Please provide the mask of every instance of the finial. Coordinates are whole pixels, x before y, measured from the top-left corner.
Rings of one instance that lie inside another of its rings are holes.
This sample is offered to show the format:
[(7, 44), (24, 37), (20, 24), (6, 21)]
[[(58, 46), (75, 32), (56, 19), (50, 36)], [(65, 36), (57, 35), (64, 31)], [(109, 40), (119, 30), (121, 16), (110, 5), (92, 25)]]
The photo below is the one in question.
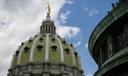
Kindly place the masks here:
[(51, 8), (49, 2), (48, 3), (48, 11), (47, 15), (50, 16), (51, 10)]

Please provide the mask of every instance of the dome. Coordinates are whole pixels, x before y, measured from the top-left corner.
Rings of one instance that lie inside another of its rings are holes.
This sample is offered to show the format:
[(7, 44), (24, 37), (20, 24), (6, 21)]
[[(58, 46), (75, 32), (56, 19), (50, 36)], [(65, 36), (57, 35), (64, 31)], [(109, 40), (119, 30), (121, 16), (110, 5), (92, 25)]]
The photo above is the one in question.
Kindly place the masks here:
[(78, 54), (77, 53), (75, 50), (75, 48), (73, 48), (72, 44), (68, 44), (63, 37), (62, 39), (61, 37), (54, 34), (50, 34), (46, 33), (48, 34), (43, 34), (35, 35), (35, 37), (31, 38), (27, 41), (21, 44), (18, 49), (15, 53), (13, 57), (13, 58), (12, 62), (11, 67), (15, 67), (17, 65), (21, 65), (31, 63), (48, 63), (59, 64), (63, 64), (71, 66), (75, 66), (76, 67), (81, 68)]
[(13, 56), (11, 66), (9, 70), (8, 76), (83, 76), (83, 71), (81, 67), (80, 59), (77, 53), (73, 47), (73, 45), (66, 42), (64, 38), (62, 38), (56, 34), (56, 28), (54, 24), (54, 21), (51, 20), (50, 15), (50, 7), (47, 8), (49, 8), (49, 12), (47, 14), (46, 20), (43, 21), (41, 26), (40, 29), (40, 34), (36, 35), (28, 40), (22, 43), (18, 48)]

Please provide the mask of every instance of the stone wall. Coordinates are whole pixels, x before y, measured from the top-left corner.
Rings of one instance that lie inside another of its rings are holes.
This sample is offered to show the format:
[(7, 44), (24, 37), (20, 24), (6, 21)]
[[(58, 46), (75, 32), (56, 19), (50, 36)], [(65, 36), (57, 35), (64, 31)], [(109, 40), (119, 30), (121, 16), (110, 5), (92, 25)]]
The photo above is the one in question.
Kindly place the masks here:
[(57, 64), (43, 63), (32, 63), (30, 64), (18, 65), (10, 69), (9, 70), (8, 76), (83, 76), (83, 71), (79, 69), (76, 67), (66, 65), (62, 64)]

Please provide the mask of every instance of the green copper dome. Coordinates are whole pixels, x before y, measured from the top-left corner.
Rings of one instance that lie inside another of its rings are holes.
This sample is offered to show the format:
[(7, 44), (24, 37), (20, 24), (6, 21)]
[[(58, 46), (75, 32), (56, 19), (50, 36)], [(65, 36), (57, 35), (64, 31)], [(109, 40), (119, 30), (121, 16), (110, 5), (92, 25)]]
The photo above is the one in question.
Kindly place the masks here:
[(31, 38), (27, 41), (22, 43), (19, 47), (15, 53), (13, 57), (11, 66), (12, 68), (18, 65), (22, 65), (32, 63), (43, 63), (60, 64), (64, 64), (69, 66), (73, 66), (78, 68), (81, 69), (80, 61), (79, 57), (72, 44), (68, 44), (65, 40), (66, 39), (59, 37), (61, 36), (56, 35), (55, 30), (56, 32), (56, 28), (54, 24), (54, 20), (53, 22), (50, 18), (50, 15), (48, 14), (45, 21), (43, 21), (41, 26), (40, 29), (40, 34), (38, 35), (34, 35), (36, 36)]
[(12, 62), (11, 67), (13, 67), (19, 64), (36, 63), (49, 63), (60, 64), (64, 64), (79, 67), (77, 68), (81, 68), (80, 65), (79, 57), (77, 53), (73, 47), (73, 46), (69, 44), (62, 38), (54, 34), (50, 34), (46, 33), (48, 34), (41, 34), (34, 36), (36, 37), (31, 38), (27, 41), (21, 44), (21, 45), (15, 53), (13, 57), (13, 58)]
[(35, 37), (29, 37), (31, 38), (24, 42), (22, 42), (22, 43), (18, 48), (14, 54), (12, 60), (11, 65), (8, 71), (9, 71), (8, 76), (83, 76), (84, 71), (83, 71), (81, 66), (80, 59), (77, 53), (73, 47), (73, 45), (66, 42), (64, 38), (62, 38), (56, 34), (56, 28), (52, 19), (51, 21), (50, 15), (51, 9), (50, 11), (50, 7), (48, 4), (48, 14), (47, 12), (46, 20), (43, 21), (41, 26), (40, 28), (40, 32), (39, 34), (34, 36)]

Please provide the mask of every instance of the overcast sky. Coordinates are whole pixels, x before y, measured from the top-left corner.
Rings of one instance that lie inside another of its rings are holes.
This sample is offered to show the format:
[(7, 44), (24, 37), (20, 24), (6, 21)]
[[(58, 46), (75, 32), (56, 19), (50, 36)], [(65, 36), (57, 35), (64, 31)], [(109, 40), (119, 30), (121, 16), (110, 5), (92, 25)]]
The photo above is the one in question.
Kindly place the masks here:
[(51, 16), (54, 21), (57, 28), (57, 34), (58, 34), (62, 37), (67, 38), (65, 39), (74, 45), (80, 55), (83, 68), (86, 76), (92, 76), (97, 69), (97, 66), (90, 55), (87, 48), (88, 46), (88, 40), (90, 35), (92, 31), (98, 23), (107, 13), (107, 11), (111, 9), (111, 3), (117, 1), (115, 0), (0, 0), (0, 76), (6, 76), (11, 62), (12, 56), (13, 55), (20, 44), (28, 39), (32, 36), (39, 33), (39, 28), (42, 22), (46, 17), (47, 11), (47, 2), (49, 2), (51, 6)]

